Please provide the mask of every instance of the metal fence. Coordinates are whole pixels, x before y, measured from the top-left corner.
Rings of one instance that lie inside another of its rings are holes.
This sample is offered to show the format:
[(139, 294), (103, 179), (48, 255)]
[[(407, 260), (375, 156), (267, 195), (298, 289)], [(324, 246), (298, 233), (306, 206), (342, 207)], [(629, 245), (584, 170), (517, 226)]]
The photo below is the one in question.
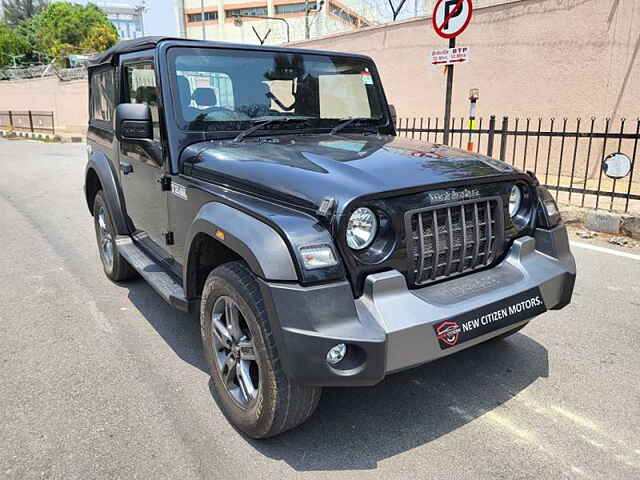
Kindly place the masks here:
[(37, 133), (48, 133), (55, 134), (54, 119), (54, 113), (50, 111), (0, 111), (0, 128)]
[[(640, 135), (640, 118), (634, 121), (591, 118), (587, 120), (517, 118), (504, 117), (498, 122), (495, 116), (480, 118), (472, 122), (467, 118), (454, 118), (450, 125), (450, 146), (481, 153), (502, 160), (522, 170), (534, 172), (541, 183), (555, 192), (556, 200), (580, 206), (629, 212), (630, 208), (640, 210), (640, 172), (636, 160)], [(409, 118), (398, 118), (396, 128), (400, 136), (439, 143), (444, 137), (443, 120), (437, 117)], [(609, 153), (624, 152), (631, 160), (631, 171), (627, 177), (617, 180), (611, 179), (604, 175), (601, 166), (603, 160)]]

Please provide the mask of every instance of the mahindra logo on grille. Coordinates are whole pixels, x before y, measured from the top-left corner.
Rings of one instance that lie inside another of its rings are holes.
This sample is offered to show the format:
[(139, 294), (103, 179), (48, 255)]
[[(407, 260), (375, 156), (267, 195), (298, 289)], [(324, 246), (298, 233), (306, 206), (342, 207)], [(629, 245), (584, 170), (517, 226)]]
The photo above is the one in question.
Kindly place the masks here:
[(448, 190), (444, 191), (428, 192), (428, 196), (431, 203), (442, 202), (448, 202), (472, 199), (480, 197), (480, 191), (476, 189), (466, 189), (462, 190)]

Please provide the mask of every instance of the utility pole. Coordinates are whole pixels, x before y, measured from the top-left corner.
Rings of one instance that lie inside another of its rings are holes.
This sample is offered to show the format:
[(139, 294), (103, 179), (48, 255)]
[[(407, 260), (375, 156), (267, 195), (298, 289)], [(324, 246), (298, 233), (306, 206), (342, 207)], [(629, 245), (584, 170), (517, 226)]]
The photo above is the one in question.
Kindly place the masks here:
[(309, 15), (310, 11), (309, 6), (309, 0), (305, 0), (304, 4), (305, 12), (305, 39), (309, 39), (310, 37), (310, 32)]
[(206, 40), (205, 23), (205, 15), (204, 4), (204, 0), (201, 0), (201, 11), (202, 31), (202, 40)]
[(141, 36), (144, 36), (144, 21), (143, 14), (147, 11), (146, 4), (146, 0), (143, 0), (141, 4), (136, 7), (136, 14), (139, 15), (140, 20)]

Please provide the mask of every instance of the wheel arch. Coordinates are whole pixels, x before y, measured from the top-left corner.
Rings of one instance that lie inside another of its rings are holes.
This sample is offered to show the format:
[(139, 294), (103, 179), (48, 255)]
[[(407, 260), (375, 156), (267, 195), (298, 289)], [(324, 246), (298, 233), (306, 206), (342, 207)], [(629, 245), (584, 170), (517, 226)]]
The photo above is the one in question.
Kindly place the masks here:
[(116, 176), (106, 155), (102, 152), (96, 152), (89, 157), (85, 171), (85, 179), (84, 188), (87, 205), (91, 214), (93, 215), (93, 202), (98, 191), (102, 190), (110, 213), (113, 219), (118, 234), (130, 234), (127, 222), (120, 190)]
[(210, 234), (200, 231), (194, 237), (191, 242), (185, 266), (184, 287), (187, 298), (199, 297), (202, 291), (207, 277), (212, 270), (221, 265), (230, 261), (243, 259), (234, 251), (216, 239)]
[(92, 215), (94, 214), (93, 209), (94, 207), (95, 197), (98, 191), (102, 190), (103, 188), (99, 178), (94, 168), (88, 168), (85, 177), (85, 195), (88, 209)]
[(290, 252), (281, 236), (271, 227), (257, 219), (228, 205), (212, 201), (202, 206), (191, 225), (185, 240), (186, 259), (183, 273), (185, 293), (188, 299), (199, 296), (209, 271), (225, 262), (238, 259), (245, 261), (253, 273), (260, 278), (278, 281), (298, 281), (298, 276)]

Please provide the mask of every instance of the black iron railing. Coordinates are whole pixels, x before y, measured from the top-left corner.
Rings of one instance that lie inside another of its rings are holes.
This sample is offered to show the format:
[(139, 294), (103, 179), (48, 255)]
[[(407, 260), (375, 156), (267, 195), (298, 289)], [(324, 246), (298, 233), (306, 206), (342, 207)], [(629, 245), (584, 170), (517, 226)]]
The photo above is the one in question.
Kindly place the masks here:
[(0, 111), (0, 128), (21, 131), (26, 131), (34, 133), (48, 133), (55, 134), (54, 119), (54, 113), (50, 111)]
[[(578, 118), (574, 120), (562, 119), (502, 118), (498, 125), (495, 115), (486, 119), (480, 118), (472, 122), (467, 118), (453, 118), (450, 132), (450, 145), (500, 159), (524, 171), (532, 171), (542, 184), (555, 192), (556, 200), (585, 207), (605, 208), (627, 212), (631, 209), (640, 209), (640, 168), (636, 159), (640, 137), (640, 119), (630, 122), (623, 118), (615, 121), (609, 118), (601, 119), (592, 118), (585, 120)], [(444, 127), (442, 120), (436, 117), (416, 118), (398, 118), (396, 128), (400, 136), (437, 143), (443, 139)], [(627, 177), (618, 180), (607, 178), (601, 167), (602, 161), (607, 155), (618, 152), (626, 154), (631, 160), (631, 171)], [(602, 205), (602, 196), (608, 199), (608, 205)]]

